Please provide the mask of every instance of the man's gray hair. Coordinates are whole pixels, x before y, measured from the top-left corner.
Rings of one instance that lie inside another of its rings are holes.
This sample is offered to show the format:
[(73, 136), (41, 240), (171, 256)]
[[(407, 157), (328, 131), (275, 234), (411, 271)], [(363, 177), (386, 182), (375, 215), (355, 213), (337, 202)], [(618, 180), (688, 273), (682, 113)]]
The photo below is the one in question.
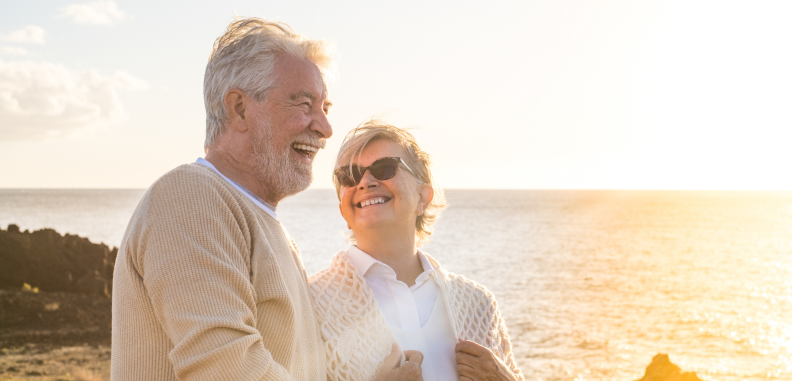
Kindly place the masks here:
[[(423, 214), (417, 217), (415, 222), (416, 232), (416, 245), (421, 246), (429, 242), (435, 222), (439, 219), (441, 213), (447, 206), (444, 192), (432, 175), (431, 167), (432, 163), (430, 155), (419, 146), (414, 136), (406, 130), (389, 124), (377, 119), (371, 119), (352, 130), (346, 135), (335, 160), (334, 168), (337, 169), (352, 163), (361, 156), (363, 151), (368, 144), (377, 140), (385, 140), (393, 142), (401, 146), (407, 165), (414, 171), (418, 181), (427, 184), (432, 187), (434, 195), (432, 200)], [(333, 180), (339, 199), (342, 186), (334, 175)], [(354, 234), (350, 231), (347, 236), (351, 243), (357, 243)]]
[(205, 150), (212, 146), (225, 129), (228, 118), (223, 99), (230, 89), (239, 89), (258, 102), (263, 101), (269, 90), (277, 86), (273, 73), (276, 60), (280, 54), (287, 54), (295, 58), (307, 59), (316, 64), (325, 80), (332, 71), (333, 62), (331, 56), (329, 43), (322, 40), (309, 40), (298, 34), (289, 26), (283, 23), (267, 21), (259, 18), (241, 18), (231, 23), (224, 34), (216, 40), (205, 71), (204, 86), (204, 97), (206, 113), (206, 131)]

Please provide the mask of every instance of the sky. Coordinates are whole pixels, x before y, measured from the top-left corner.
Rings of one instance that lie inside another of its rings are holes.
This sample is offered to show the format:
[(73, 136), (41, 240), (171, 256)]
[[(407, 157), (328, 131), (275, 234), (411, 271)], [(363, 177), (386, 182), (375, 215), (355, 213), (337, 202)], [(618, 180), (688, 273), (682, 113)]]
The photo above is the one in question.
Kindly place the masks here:
[(537, 189), (659, 189), (792, 190), (792, 69), (792, 1), (464, 1), (335, 2), (315, 1), (66, 1), (0, 2), (0, 188), (146, 188), (168, 170), (202, 156), (205, 124), (202, 88), (204, 69), (214, 41), (237, 14), (285, 22), (307, 37), (328, 39), (335, 47), (339, 71), (330, 85), (334, 134), (314, 163), (314, 188), (330, 188), (333, 158), (346, 132), (375, 115), (412, 131), (434, 159), (434, 173), (444, 188)]

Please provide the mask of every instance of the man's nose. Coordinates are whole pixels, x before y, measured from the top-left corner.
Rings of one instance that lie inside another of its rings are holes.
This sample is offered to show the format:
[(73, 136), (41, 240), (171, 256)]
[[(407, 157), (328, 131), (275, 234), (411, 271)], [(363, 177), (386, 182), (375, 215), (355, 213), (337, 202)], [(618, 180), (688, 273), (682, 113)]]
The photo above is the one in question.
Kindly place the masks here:
[(316, 112), (317, 116), (313, 118), (310, 128), (315, 131), (319, 133), (322, 137), (326, 139), (331, 137), (333, 133), (332, 127), (330, 124), (326, 114), (323, 112)]

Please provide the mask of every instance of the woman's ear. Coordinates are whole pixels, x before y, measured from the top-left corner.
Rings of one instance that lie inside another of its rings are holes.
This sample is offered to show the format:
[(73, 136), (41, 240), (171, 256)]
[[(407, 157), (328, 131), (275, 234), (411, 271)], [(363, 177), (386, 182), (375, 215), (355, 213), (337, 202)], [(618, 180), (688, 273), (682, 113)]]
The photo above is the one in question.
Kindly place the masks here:
[(418, 216), (422, 216), (431, 203), (433, 199), (434, 193), (432, 186), (426, 183), (420, 184), (419, 193), (420, 198), (419, 200), (416, 212)]

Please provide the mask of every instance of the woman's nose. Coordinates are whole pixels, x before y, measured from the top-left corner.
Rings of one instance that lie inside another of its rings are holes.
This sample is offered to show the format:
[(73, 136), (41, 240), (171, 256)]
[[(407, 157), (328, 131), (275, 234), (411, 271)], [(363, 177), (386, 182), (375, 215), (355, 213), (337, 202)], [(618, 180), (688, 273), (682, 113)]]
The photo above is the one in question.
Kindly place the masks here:
[(371, 175), (371, 171), (369, 170), (365, 172), (358, 185), (358, 189), (362, 190), (363, 189), (375, 187), (379, 185), (379, 181)]

